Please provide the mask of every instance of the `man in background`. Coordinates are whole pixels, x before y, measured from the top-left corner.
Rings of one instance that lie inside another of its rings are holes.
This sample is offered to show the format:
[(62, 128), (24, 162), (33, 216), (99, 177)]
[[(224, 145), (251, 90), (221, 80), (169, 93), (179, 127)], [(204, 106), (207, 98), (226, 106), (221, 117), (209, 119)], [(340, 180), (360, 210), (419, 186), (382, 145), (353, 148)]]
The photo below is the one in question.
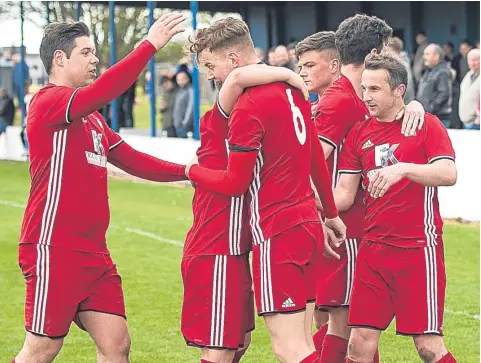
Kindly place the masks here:
[(480, 129), (479, 118), (476, 113), (476, 108), (478, 104), (480, 95), (480, 81), (479, 77), (480, 71), (480, 50), (476, 48), (470, 50), (467, 56), (468, 64), (470, 70), (467, 73), (461, 83), (460, 89), (459, 112), (459, 117), (463, 123), (464, 129), (473, 129), (478, 130)]

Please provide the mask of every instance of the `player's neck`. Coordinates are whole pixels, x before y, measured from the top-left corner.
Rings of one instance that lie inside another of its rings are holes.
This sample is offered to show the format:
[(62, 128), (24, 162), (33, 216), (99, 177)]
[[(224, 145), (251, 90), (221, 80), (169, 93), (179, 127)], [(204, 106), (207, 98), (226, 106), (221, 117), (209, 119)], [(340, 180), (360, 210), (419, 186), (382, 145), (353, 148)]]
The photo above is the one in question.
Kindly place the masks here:
[(63, 77), (62, 77), (58, 75), (53, 75), (49, 76), (49, 83), (50, 83), (54, 84), (58, 86), (75, 87)]
[(315, 91), (318, 95), (318, 96), (320, 99), (325, 92), (329, 86), (327, 86), (325, 87), (319, 88), (319, 89)]
[(347, 65), (342, 65), (341, 70), (341, 74), (347, 78), (348, 78), (351, 83), (353, 86), (358, 97), (362, 99), (362, 94), (361, 81), (362, 73), (364, 70), (364, 65), (358, 65), (351, 64)]
[(387, 123), (395, 121), (396, 116), (399, 112), (404, 106), (404, 102), (400, 101), (394, 104), (392, 108), (387, 111), (384, 115), (376, 117), (379, 122), (383, 122)]
[(241, 64), (241, 66), (251, 65), (260, 63), (262, 61), (256, 56), (254, 55), (245, 59), (245, 64)]

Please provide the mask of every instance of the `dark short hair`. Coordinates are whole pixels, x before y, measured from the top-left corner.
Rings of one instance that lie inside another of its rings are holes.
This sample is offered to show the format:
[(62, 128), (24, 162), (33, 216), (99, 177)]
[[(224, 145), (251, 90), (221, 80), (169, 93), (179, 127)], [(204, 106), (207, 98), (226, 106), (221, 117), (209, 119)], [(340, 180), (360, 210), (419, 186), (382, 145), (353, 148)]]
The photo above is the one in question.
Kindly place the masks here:
[(314, 51), (318, 52), (327, 51), (332, 59), (339, 58), (339, 54), (335, 42), (335, 32), (331, 31), (322, 31), (311, 35), (307, 37), (298, 43), (295, 48), (297, 60), (304, 53), (310, 51)]
[(459, 43), (461, 44), (465, 44), (469, 46), (473, 46), (472, 45), (469, 39), (464, 39)]
[(379, 53), (386, 44), (392, 35), (392, 28), (383, 20), (377, 17), (363, 14), (356, 14), (355, 16), (345, 19), (339, 26), (335, 34), (336, 43), (340, 56), (341, 63), (345, 65), (350, 64), (360, 65), (363, 64), (365, 57), (375, 48)]
[(85, 36), (90, 37), (90, 32), (87, 26), (81, 22), (58, 22), (49, 24), (45, 29), (40, 48), (40, 57), (47, 73), (49, 76), (51, 74), (53, 58), (55, 51), (60, 50), (66, 53), (67, 57), (70, 57), (72, 51), (75, 47), (75, 40), (76, 38)]
[(369, 54), (366, 58), (364, 64), (365, 70), (383, 70), (387, 71), (389, 77), (388, 82), (392, 90), (403, 83), (407, 88), (408, 80), (408, 75), (406, 66), (403, 60), (397, 55), (393, 54), (389, 52), (381, 52), (381, 54)]

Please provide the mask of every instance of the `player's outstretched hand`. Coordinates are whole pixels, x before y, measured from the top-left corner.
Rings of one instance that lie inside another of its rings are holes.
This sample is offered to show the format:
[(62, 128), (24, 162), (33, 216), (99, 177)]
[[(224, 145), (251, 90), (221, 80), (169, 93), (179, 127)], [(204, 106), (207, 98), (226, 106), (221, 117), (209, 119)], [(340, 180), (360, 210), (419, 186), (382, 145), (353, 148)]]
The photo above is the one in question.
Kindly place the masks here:
[(189, 177), (189, 173), (190, 169), (193, 165), (197, 165), (198, 163), (198, 158), (196, 154), (189, 162), (186, 166), (185, 173), (186, 177), (190, 179)]
[(368, 191), (373, 198), (378, 198), (384, 196), (391, 186), (395, 184), (401, 180), (404, 176), (403, 163), (399, 163), (380, 169), (373, 175), (369, 177), (369, 182)]
[(325, 225), (323, 226), (324, 240), (324, 255), (327, 257), (331, 257), (336, 259), (340, 259), (340, 255), (334, 250), (333, 246), (337, 247), (340, 245), (338, 242), (335, 234), (334, 231)]
[(185, 29), (181, 24), (185, 19), (185, 15), (178, 13), (166, 13), (161, 16), (154, 23), (150, 28), (146, 39), (153, 44), (156, 49), (158, 50), (162, 48), (171, 40), (173, 36), (184, 31)]
[(287, 81), (287, 83), (296, 88), (302, 91), (302, 92), (304, 96), (305, 100), (309, 100), (309, 92), (307, 86), (302, 78), (298, 74), (293, 71), (291, 71), (291, 73)]
[(424, 108), (420, 102), (414, 100), (407, 105), (397, 114), (395, 119), (399, 121), (402, 117), (403, 119), (402, 127), (401, 131), (404, 136), (416, 136), (416, 129), (421, 130), (424, 123), (424, 118), (425, 112)]
[(338, 215), (337, 217), (336, 217), (332, 219), (326, 218), (325, 223), (326, 226), (333, 230), (334, 233), (337, 240), (336, 247), (345, 240), (346, 236), (346, 231), (347, 229), (345, 225)]

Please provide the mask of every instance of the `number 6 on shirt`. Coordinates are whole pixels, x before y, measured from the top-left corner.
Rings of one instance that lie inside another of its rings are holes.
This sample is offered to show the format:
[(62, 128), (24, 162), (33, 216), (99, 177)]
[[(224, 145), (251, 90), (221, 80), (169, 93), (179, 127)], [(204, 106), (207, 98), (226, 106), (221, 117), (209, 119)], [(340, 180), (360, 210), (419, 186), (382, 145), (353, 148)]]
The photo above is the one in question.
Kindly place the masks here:
[(293, 99), (291, 89), (286, 89), (286, 92), (290, 105), (293, 116), (293, 122), (297, 137), (301, 145), (304, 145), (306, 141), (306, 131), (305, 122), (299, 107), (296, 106)]

